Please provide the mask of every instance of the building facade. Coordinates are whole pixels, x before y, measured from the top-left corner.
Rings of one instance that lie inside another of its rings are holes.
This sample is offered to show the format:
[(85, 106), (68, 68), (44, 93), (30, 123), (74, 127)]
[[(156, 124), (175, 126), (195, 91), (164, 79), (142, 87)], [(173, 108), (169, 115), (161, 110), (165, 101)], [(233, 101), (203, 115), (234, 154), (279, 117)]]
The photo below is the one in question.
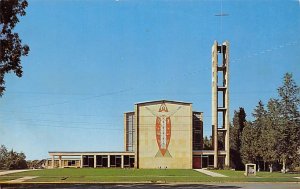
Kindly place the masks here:
[(74, 152), (56, 151), (49, 152), (50, 157), (46, 162), (46, 168), (60, 168), (75, 167), (79, 168), (90, 167), (98, 168), (103, 167), (138, 168), (163, 169), (187, 169), (208, 167), (213, 165), (213, 150), (203, 150), (203, 113), (194, 111), (193, 112), (191, 103), (171, 101), (167, 100), (136, 103), (133, 112), (124, 113), (124, 151), (118, 152)]
[(49, 152), (51, 158), (46, 161), (46, 168), (65, 167), (119, 167), (124, 168), (126, 167), (160, 169), (181, 169), (204, 168), (208, 167), (221, 168), (225, 166), (229, 166), (230, 159), (229, 132), (229, 45), (227, 41), (220, 45), (215, 41), (212, 47), (212, 144), (213, 148), (209, 150), (203, 150), (203, 112), (197, 112), (192, 110), (192, 103), (163, 100), (138, 103), (134, 105), (134, 110), (130, 112), (124, 113), (124, 151), (120, 152)]
[[(129, 115), (125, 114), (126, 118), (130, 119), (126, 122), (125, 133), (126, 142), (132, 142), (130, 143), (126, 143), (126, 146), (132, 146), (131, 150), (135, 152), (135, 168), (188, 168), (188, 169), (192, 168), (192, 157), (193, 143), (192, 139), (193, 133), (193, 118), (192, 105), (189, 103), (161, 100), (163, 101), (157, 101), (141, 103), (135, 105), (134, 112), (128, 112)], [(133, 131), (132, 135), (126, 129), (128, 129)], [(198, 141), (201, 141), (201, 135)], [(133, 124), (131, 124), (131, 120), (133, 120)]]

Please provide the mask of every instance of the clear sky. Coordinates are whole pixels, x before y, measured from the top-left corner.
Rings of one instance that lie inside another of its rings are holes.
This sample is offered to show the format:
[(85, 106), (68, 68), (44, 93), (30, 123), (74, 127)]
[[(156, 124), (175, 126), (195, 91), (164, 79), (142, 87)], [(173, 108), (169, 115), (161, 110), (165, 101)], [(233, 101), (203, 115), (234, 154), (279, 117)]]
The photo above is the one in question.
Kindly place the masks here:
[[(5, 144), (8, 148), (25, 152), (28, 159), (48, 158), (48, 151), (58, 150), (75, 151), (123, 151), (123, 112), (132, 111), (135, 103), (139, 102), (163, 99), (192, 102), (194, 111), (204, 111), (204, 135), (211, 135), (211, 47), (215, 39), (220, 42), (230, 40), (230, 106), (231, 118), (235, 109), (243, 106), (250, 120), (251, 112), (261, 99), (265, 104), (269, 98), (278, 96), (276, 90), (281, 84), (284, 73), (292, 72), (295, 79), (300, 86), (300, 3), (295, 0), (249, 0), (245, 1), (217, 0), (164, 1), (128, 0), (111, 1), (81, 0), (29, 0), (26, 17), (22, 17), (16, 29), (25, 43), (29, 45), (31, 50), (29, 56), (22, 59), (24, 71), (23, 78), (17, 78), (13, 73), (6, 76), (7, 89), (0, 101), (0, 144)], [(219, 17), (214, 15), (222, 13), (228, 13), (230, 16)]]

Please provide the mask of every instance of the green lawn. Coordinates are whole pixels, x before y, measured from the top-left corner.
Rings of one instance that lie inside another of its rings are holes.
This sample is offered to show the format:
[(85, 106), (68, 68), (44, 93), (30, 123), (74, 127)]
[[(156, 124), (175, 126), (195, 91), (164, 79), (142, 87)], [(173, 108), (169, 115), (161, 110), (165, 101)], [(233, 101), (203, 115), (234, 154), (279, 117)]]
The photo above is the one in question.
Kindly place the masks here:
[(20, 178), (21, 177), (12, 176), (8, 176), (4, 175), (6, 176), (0, 176), (0, 182), (3, 182), (13, 180)]
[(26, 182), (154, 182), (167, 182), (165, 183), (174, 182), (293, 182), (299, 182), (300, 180), (292, 177), (300, 177), (300, 174), (290, 174), (259, 172), (256, 176), (248, 177), (244, 176), (242, 171), (218, 170), (213, 171), (229, 176), (225, 178), (221, 178), (211, 177), (198, 172), (193, 170), (183, 170), (171, 169), (167, 170), (149, 169), (118, 169), (114, 168), (106, 169), (100, 169), (86, 168), (80, 169), (66, 168), (64, 169), (54, 169), (36, 170), (0, 176), (0, 181), (11, 180), (19, 177), (28, 176), (39, 176), (36, 178)]
[(234, 179), (242, 181), (250, 181), (260, 182), (258, 181), (265, 182), (300, 182), (300, 179), (293, 178), (296, 177), (300, 177), (300, 174), (291, 174), (287, 173), (285, 174), (278, 172), (272, 172), (274, 173), (266, 172), (257, 172), (256, 176), (250, 176), (246, 177), (244, 174), (244, 171), (240, 171), (224, 170), (213, 170), (211, 171), (215, 172), (228, 176), (229, 179), (232, 180)]
[(10, 174), (10, 176), (20, 176), (18, 177), (27, 176), (39, 176), (38, 178), (30, 180), (30, 182), (34, 181), (41, 182), (45, 182), (49, 181), (54, 182), (183, 182), (188, 180), (191, 181), (198, 181), (200, 178), (205, 179), (210, 177), (193, 170), (181, 170), (171, 169), (167, 170), (149, 169), (93, 169), (85, 168), (83, 169), (51, 169), (32, 171)]

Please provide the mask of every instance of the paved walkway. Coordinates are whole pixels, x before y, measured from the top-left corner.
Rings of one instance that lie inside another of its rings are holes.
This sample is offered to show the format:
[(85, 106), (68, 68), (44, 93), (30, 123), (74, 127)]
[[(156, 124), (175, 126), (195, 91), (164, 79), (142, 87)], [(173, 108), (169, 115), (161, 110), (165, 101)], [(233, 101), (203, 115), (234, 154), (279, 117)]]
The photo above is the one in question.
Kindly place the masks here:
[(213, 172), (205, 169), (193, 169), (201, 173), (214, 177), (228, 177), (228, 176), (218, 173)]
[(6, 182), (9, 183), (16, 183), (21, 182), (32, 179), (36, 178), (38, 176), (27, 176), (20, 178), (8, 181)]
[(2, 171), (0, 172), (0, 176), (1, 176), (14, 173), (22, 172), (31, 170), (33, 169), (25, 169), (21, 170), (14, 170)]

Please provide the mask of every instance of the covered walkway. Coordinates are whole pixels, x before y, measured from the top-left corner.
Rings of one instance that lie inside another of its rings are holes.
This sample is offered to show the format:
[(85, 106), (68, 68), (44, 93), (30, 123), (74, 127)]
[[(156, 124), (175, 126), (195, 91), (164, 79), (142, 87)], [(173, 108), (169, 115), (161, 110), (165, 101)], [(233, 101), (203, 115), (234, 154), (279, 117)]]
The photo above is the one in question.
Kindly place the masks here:
[(52, 157), (46, 161), (46, 167), (49, 168), (59, 168), (74, 167), (79, 168), (88, 167), (95, 168), (100, 167), (107, 168), (112, 167), (127, 168), (134, 167), (134, 159), (135, 155), (134, 152), (49, 152), (49, 155)]

